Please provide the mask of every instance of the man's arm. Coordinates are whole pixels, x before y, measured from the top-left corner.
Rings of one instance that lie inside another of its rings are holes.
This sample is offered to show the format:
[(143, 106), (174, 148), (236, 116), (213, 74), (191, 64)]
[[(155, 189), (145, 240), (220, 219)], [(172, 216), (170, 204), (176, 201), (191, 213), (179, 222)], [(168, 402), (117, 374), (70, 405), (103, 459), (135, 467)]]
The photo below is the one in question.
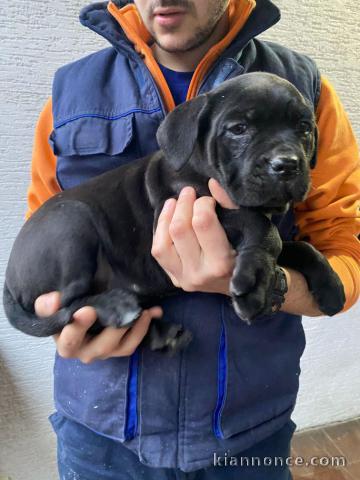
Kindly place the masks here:
[(317, 165), (312, 175), (312, 187), (305, 201), (297, 205), (295, 209), (296, 222), (299, 227), (298, 239), (305, 238), (316, 248), (327, 257), (332, 267), (339, 276), (344, 286), (346, 299), (344, 311), (351, 307), (359, 297), (360, 291), (360, 243), (358, 237), (360, 233), (360, 172), (359, 151), (353, 131), (347, 115), (335, 90), (326, 78), (322, 78), (321, 93), (316, 113), (319, 135)]
[(32, 155), (31, 172), (31, 182), (28, 191), (28, 208), (26, 214), (27, 219), (47, 200), (54, 195), (62, 191), (56, 179), (56, 164), (57, 160), (51, 148), (48, 140), (53, 128), (52, 105), (52, 99), (49, 98), (40, 114), (35, 131)]

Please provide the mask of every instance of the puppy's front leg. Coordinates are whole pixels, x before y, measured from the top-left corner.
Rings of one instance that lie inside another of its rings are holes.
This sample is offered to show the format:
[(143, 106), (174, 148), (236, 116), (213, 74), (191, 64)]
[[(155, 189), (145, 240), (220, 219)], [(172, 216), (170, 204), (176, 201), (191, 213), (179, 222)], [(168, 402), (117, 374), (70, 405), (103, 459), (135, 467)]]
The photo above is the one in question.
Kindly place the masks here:
[(274, 287), (276, 262), (282, 247), (282, 243), (278, 230), (265, 215), (253, 209), (240, 208), (225, 214), (223, 225), (230, 241), (238, 253), (230, 285), (230, 291), (232, 296), (234, 309), (241, 319), (251, 324), (256, 317), (272, 313), (272, 295)]

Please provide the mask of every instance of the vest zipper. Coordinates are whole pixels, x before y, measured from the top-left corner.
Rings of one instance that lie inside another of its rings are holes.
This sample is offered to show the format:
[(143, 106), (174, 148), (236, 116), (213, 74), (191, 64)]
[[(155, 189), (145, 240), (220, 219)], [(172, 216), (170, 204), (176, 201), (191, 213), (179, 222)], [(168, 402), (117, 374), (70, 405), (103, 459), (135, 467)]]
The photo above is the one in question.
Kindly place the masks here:
[(228, 368), (227, 363), (227, 346), (225, 326), (224, 320), (223, 303), (221, 309), (222, 326), (221, 330), (219, 346), (218, 357), (218, 394), (217, 403), (214, 411), (213, 420), (213, 430), (216, 437), (220, 439), (224, 439), (224, 435), (222, 431), (221, 424), (221, 416), (225, 403), (226, 396), (227, 376), (227, 372)]
[(126, 440), (130, 440), (136, 436), (138, 428), (138, 385), (139, 363), (139, 357), (140, 355), (138, 349), (130, 356), (129, 363), (129, 369), (127, 387), (127, 403), (126, 410), (125, 427), (125, 431), (124, 435)]

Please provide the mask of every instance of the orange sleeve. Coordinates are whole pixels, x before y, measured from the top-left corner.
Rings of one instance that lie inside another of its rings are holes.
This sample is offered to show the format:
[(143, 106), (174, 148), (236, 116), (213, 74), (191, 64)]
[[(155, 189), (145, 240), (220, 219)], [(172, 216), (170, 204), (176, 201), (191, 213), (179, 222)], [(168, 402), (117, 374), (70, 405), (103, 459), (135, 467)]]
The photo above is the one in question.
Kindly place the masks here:
[(48, 141), (50, 135), (53, 129), (52, 102), (50, 97), (44, 107), (39, 117), (36, 127), (32, 156), (31, 177), (31, 182), (28, 191), (28, 209), (25, 217), (28, 218), (47, 200), (52, 196), (61, 191), (61, 189), (56, 179), (56, 157), (53, 152)]
[(318, 155), (316, 168), (312, 172), (312, 187), (306, 200), (295, 207), (296, 221), (300, 230), (299, 238), (308, 237), (313, 246), (324, 254), (344, 284), (346, 299), (344, 311), (350, 308), (359, 298), (360, 290), (360, 243), (358, 238), (360, 231), (360, 167), (358, 146), (347, 115), (334, 89), (327, 79), (323, 77), (319, 102), (316, 113), (319, 132)]

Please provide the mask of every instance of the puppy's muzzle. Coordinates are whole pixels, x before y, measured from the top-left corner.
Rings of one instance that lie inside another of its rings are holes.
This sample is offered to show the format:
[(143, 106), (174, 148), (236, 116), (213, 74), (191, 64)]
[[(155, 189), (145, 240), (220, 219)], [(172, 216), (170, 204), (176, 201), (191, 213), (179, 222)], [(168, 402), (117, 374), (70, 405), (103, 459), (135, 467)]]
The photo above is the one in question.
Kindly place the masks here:
[(292, 178), (300, 173), (300, 158), (296, 155), (289, 155), (287, 156), (279, 155), (274, 157), (269, 161), (270, 169), (270, 174), (275, 174), (283, 178)]

